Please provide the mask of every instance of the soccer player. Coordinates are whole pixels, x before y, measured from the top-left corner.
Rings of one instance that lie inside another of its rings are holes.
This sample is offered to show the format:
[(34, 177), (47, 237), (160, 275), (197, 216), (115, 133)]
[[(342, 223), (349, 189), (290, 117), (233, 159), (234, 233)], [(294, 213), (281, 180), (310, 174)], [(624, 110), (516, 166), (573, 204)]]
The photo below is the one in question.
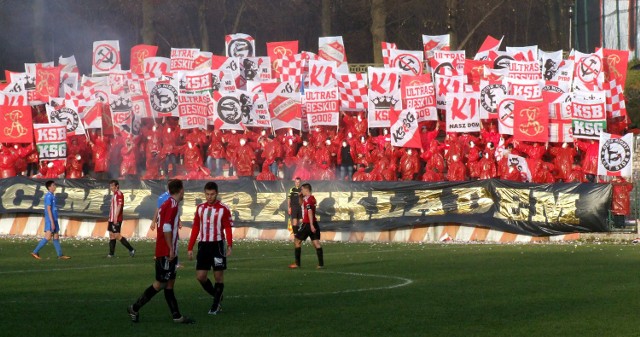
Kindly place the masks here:
[(119, 182), (116, 180), (110, 180), (110, 189), (113, 194), (111, 202), (108, 223), (108, 228), (110, 240), (109, 243), (109, 251), (108, 258), (112, 258), (115, 254), (116, 240), (120, 241), (129, 251), (129, 256), (134, 257), (135, 253), (135, 249), (129, 244), (126, 238), (121, 235), (121, 227), (123, 219), (123, 214), (124, 198), (123, 194), (119, 189)]
[(290, 265), (289, 268), (295, 269), (300, 267), (301, 253), (301, 245), (309, 236), (316, 250), (318, 261), (317, 269), (324, 269), (323, 250), (319, 241), (321, 236), (320, 229), (316, 219), (316, 201), (312, 193), (312, 188), (310, 184), (306, 183), (301, 185), (301, 192), (303, 196), (302, 205), (302, 224), (294, 238), (295, 250), (295, 263)]
[(176, 179), (169, 182), (168, 186), (170, 197), (161, 206), (159, 212), (158, 229), (157, 234), (155, 256), (155, 280), (136, 301), (133, 305), (128, 306), (127, 311), (132, 321), (139, 322), (139, 310), (156, 295), (159, 291), (164, 289), (164, 295), (172, 316), (175, 323), (183, 323), (188, 324), (195, 323), (195, 321), (182, 315), (179, 310), (177, 300), (174, 293), (174, 288), (176, 276), (176, 265), (178, 261), (178, 239), (179, 203), (183, 200), (184, 192), (182, 180)]
[(57, 187), (53, 180), (46, 181), (45, 186), (48, 191), (45, 196), (44, 200), (45, 232), (45, 236), (39, 243), (31, 254), (36, 259), (41, 260), (39, 252), (53, 237), (53, 244), (59, 260), (60, 259), (66, 260), (71, 258), (69, 256), (63, 255), (59, 239), (59, 232), (60, 228), (58, 220), (58, 211), (56, 205), (56, 201), (54, 193)]
[(290, 189), (288, 199), (288, 214), (290, 215), (290, 219), (294, 235), (298, 233), (299, 227), (299, 222), (302, 216), (302, 212), (300, 204), (300, 194), (301, 178), (297, 176), (294, 181), (296, 185)]
[(158, 216), (159, 213), (158, 213), (161, 206), (170, 196), (169, 192), (165, 190), (165, 192), (161, 194), (158, 198), (157, 203), (157, 207), (154, 213), (154, 215), (150, 228), (152, 231), (156, 229)]
[[(213, 303), (208, 313), (215, 316), (221, 309), (221, 304), (224, 287), (224, 271), (227, 267), (226, 258), (232, 254), (232, 228), (233, 224), (231, 210), (217, 199), (218, 193), (218, 187), (216, 183), (210, 181), (205, 184), (204, 190), (206, 202), (197, 206), (188, 247), (189, 260), (193, 260), (193, 247), (197, 238), (199, 242), (196, 260), (196, 277), (205, 291), (213, 297)], [(215, 287), (211, 282), (207, 274), (212, 267), (215, 280)]]

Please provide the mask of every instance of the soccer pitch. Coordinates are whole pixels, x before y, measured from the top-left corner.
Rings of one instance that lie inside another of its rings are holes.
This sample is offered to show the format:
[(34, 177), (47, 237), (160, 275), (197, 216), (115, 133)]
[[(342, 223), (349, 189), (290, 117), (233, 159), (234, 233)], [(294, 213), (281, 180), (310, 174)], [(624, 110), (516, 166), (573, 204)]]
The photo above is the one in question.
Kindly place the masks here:
[(303, 245), (302, 270), (288, 270), (287, 265), (293, 261), (293, 244), (289, 242), (236, 241), (225, 277), (225, 295), (222, 313), (216, 316), (207, 315), (211, 300), (195, 279), (194, 262), (186, 260), (186, 243), (181, 243), (180, 260), (184, 267), (179, 270), (175, 290), (182, 313), (197, 320), (196, 325), (180, 325), (172, 323), (163, 294), (158, 294), (141, 310), (140, 323), (131, 323), (125, 310), (153, 280), (153, 241), (132, 241), (138, 255), (131, 259), (124, 248), (118, 244), (115, 259), (107, 259), (107, 241), (65, 239), (62, 243), (65, 254), (72, 256), (72, 260), (58, 261), (51, 243), (41, 251), (42, 260), (35, 260), (28, 254), (36, 246), (37, 238), (0, 238), (0, 335), (5, 336), (355, 336), (637, 336), (640, 247), (621, 244), (537, 244), (523, 245), (445, 244), (323, 243), (326, 269), (317, 271), (315, 251), (308, 242)]

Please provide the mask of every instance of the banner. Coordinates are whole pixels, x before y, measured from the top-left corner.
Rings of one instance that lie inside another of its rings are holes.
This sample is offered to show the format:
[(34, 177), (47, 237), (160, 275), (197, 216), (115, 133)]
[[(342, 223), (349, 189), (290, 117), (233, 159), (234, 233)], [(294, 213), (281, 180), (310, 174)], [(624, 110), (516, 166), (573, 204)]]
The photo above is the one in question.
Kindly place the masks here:
[(103, 108), (104, 104), (102, 102), (94, 100), (85, 105), (80, 105), (79, 108), (81, 112), (84, 127), (87, 129), (94, 129), (103, 127), (102, 117), (103, 113)]
[(521, 100), (537, 100), (542, 99), (542, 89), (544, 85), (544, 81), (540, 80), (524, 80), (508, 78), (503, 81), (508, 86), (510, 95), (518, 96)]
[(557, 75), (556, 75), (560, 65), (563, 60), (562, 50), (551, 52), (539, 51), (539, 61), (542, 66), (542, 73), (544, 81), (554, 81)]
[(337, 66), (336, 62), (332, 61), (320, 60), (309, 60), (309, 64), (308, 89), (326, 89), (335, 88), (337, 85), (336, 77), (337, 71)]
[(54, 107), (48, 104), (45, 106), (47, 113), (49, 123), (54, 124), (58, 123), (61, 124), (66, 125), (66, 136), (85, 135), (85, 129), (78, 111), (78, 107), (74, 106), (72, 102), (66, 102), (69, 103), (60, 106)]
[(447, 106), (446, 111), (446, 132), (454, 132), (458, 133), (473, 132), (480, 132), (480, 127), (479, 104), (478, 93), (450, 93), (446, 95)]
[(35, 75), (36, 79), (36, 85), (34, 95), (34, 100), (39, 101), (48, 102), (50, 97), (59, 97), (60, 75), (61, 67), (44, 67), (39, 64), (36, 67), (36, 71)]
[(141, 44), (131, 47), (130, 66), (130, 71), (135, 74), (140, 74), (144, 73), (144, 61), (146, 58), (155, 57), (157, 52), (158, 48), (157, 46)]
[(417, 116), (418, 123), (419, 122), (434, 120), (438, 119), (436, 106), (435, 93), (435, 88), (431, 80), (431, 76), (428, 74), (415, 76), (405, 75), (401, 75), (401, 92), (402, 104), (404, 109), (414, 109)]
[(575, 65), (573, 85), (572, 91), (594, 91), (598, 89), (605, 80), (603, 61), (603, 50), (601, 49), (596, 52), (591, 54), (586, 54), (576, 51), (574, 54)]
[(171, 66), (171, 59), (163, 57), (149, 57), (144, 59), (143, 64), (144, 73), (152, 75), (154, 77), (159, 77), (170, 72)]
[(443, 50), (447, 51), (450, 50), (450, 36), (447, 34), (443, 35), (438, 35), (434, 36), (426, 35), (422, 35), (423, 51), (425, 60), (429, 59), (432, 56), (432, 52), (438, 50)]
[(121, 70), (121, 63), (119, 43), (119, 40), (110, 40), (108, 41), (96, 41), (93, 43), (92, 66), (92, 73), (94, 76), (107, 74), (112, 71), (117, 71)]
[(255, 42), (254, 38), (249, 35), (241, 33), (225, 35), (225, 49), (227, 57), (238, 57), (242, 58), (251, 57), (255, 57)]
[(249, 57), (247, 58), (243, 58), (240, 64), (240, 73), (244, 83), (251, 81), (257, 81), (261, 82), (266, 81), (270, 81), (272, 78), (271, 62), (269, 57)]
[(212, 110), (214, 125), (216, 129), (230, 129), (241, 130), (248, 126), (253, 125), (257, 122), (251, 113), (253, 109), (255, 93), (239, 90), (234, 92), (227, 92), (219, 91), (213, 93), (213, 105)]
[(254, 94), (254, 101), (251, 113), (251, 120), (245, 125), (248, 127), (253, 127), (270, 128), (272, 127), (270, 114), (268, 102), (264, 94), (260, 93), (261, 94)]
[(182, 76), (175, 76), (179, 79), (180, 87), (180, 93), (191, 94), (202, 94), (206, 93), (209, 94), (213, 91), (213, 87), (212, 72), (207, 70), (199, 70), (197, 71), (189, 71), (182, 73), (181, 72)]
[(415, 148), (422, 149), (422, 144), (419, 131), (417, 114), (416, 114), (415, 109), (409, 108), (411, 109), (405, 109), (398, 111), (392, 109), (390, 113), (391, 119), (390, 135), (391, 139), (391, 145), (394, 146), (408, 148)]
[(284, 93), (275, 91), (275, 92), (267, 95), (267, 99), (269, 103), (269, 108), (272, 126), (275, 131), (282, 128), (290, 128), (300, 130), (302, 127), (302, 121), (301, 100), (300, 93), (296, 92), (290, 93)]
[(47, 124), (33, 124), (35, 139), (40, 161), (66, 160), (67, 154), (67, 142), (66, 125), (61, 123), (49, 123)]
[(31, 106), (25, 105), (16, 106), (0, 105), (0, 143), (26, 143), (31, 144), (33, 141), (33, 127)]
[(624, 90), (626, 83), (627, 72), (629, 56), (629, 50), (622, 50), (602, 49), (603, 53), (603, 61), (604, 81), (609, 82), (615, 80), (622, 88)]
[(532, 180), (532, 175), (527, 162), (525, 158), (517, 155), (509, 154), (508, 157), (508, 161), (509, 165), (515, 165), (517, 169), (521, 172), (521, 175), (525, 177), (527, 182), (531, 182)]
[(514, 123), (513, 134), (516, 141), (540, 142), (544, 143), (549, 140), (548, 126), (549, 118), (548, 103), (544, 101), (534, 101), (516, 100), (514, 106)]
[(132, 103), (131, 96), (127, 93), (123, 93), (119, 95), (110, 95), (109, 97), (111, 116), (112, 125), (115, 132), (119, 130), (132, 134), (133, 132), (133, 122)]
[(170, 59), (170, 71), (174, 72), (177, 71), (189, 71), (195, 69), (195, 61), (199, 55), (199, 48), (171, 48)]
[(28, 106), (28, 102), (27, 95), (26, 91), (22, 91), (18, 93), (0, 92), (0, 106)]
[(634, 137), (631, 133), (621, 136), (602, 132), (600, 135), (599, 144), (598, 175), (617, 176), (621, 176), (629, 179), (632, 177), (633, 155), (634, 151), (633, 146)]
[(505, 135), (513, 135), (514, 119), (514, 106), (515, 102), (518, 97), (510, 95), (506, 95), (497, 100), (498, 104), (496, 109), (498, 114), (498, 125), (499, 133)]
[(423, 52), (419, 51), (392, 49), (389, 52), (389, 68), (395, 69), (404, 74), (413, 75), (419, 75), (423, 73), (424, 64), (423, 63)]
[(390, 59), (391, 50), (397, 49), (397, 45), (395, 43), (385, 42), (381, 42), (381, 50), (384, 68), (391, 68)]
[(169, 116), (177, 117), (179, 116), (178, 109), (179, 85), (178, 80), (173, 80), (169, 81), (147, 81), (147, 85), (149, 92), (149, 97), (150, 103), (154, 117), (171, 117)]
[(338, 71), (343, 72), (349, 72), (346, 53), (344, 45), (342, 36), (334, 36), (332, 37), (320, 37), (319, 42), (318, 55), (320, 59), (337, 62)]
[(497, 110), (499, 99), (507, 95), (507, 87), (503, 83), (491, 81), (482, 80), (479, 87), (480, 93), (480, 119), (493, 119), (498, 118)]
[(509, 69), (508, 78), (516, 79), (529, 80), (538, 80), (542, 79), (542, 74), (539, 61), (511, 61), (509, 64)]
[(337, 88), (335, 88), (324, 90), (306, 89), (304, 93), (304, 108), (307, 115), (308, 125), (311, 127), (318, 125), (339, 126), (339, 117), (340, 105)]
[(515, 61), (528, 61), (532, 62), (534, 61), (538, 62), (538, 48), (537, 44), (532, 46), (520, 46), (518, 47), (506, 46), (506, 52), (512, 55)]
[(434, 75), (444, 75), (448, 76), (463, 75), (464, 73), (465, 55), (465, 51), (434, 51), (433, 56), (429, 59), (432, 72), (430, 72)]
[[(604, 232), (608, 230), (607, 220), (611, 202), (612, 187), (608, 184), (575, 183), (541, 184), (518, 183), (492, 179), (467, 182), (416, 183), (412, 182), (343, 182), (335, 181), (311, 182), (318, 205), (317, 215), (324, 231), (376, 231), (438, 223), (456, 223), (480, 226), (516, 234), (545, 236), (577, 232)], [(217, 182), (221, 192), (219, 198), (231, 208), (235, 226), (263, 229), (286, 228), (288, 181), (223, 181)], [(108, 181), (77, 180), (57, 180), (56, 198), (60, 216), (100, 219), (105, 219), (109, 210)], [(0, 199), (0, 213), (26, 213), (43, 214), (44, 180), (33, 180), (21, 177), (0, 180), (0, 188), (5, 192)], [(123, 215), (125, 219), (152, 218), (158, 196), (166, 191), (166, 182), (158, 180), (121, 181), (121, 189), (127, 202)], [(197, 204), (204, 198), (202, 188), (204, 181), (183, 181), (185, 190), (181, 221), (186, 226), (191, 226)]]
[[(572, 126), (572, 115), (571, 94), (567, 93), (562, 93), (554, 101), (549, 104), (549, 142), (564, 143), (564, 142), (571, 143), (573, 142)], [(546, 98), (544, 102), (547, 102)]]
[(498, 40), (492, 36), (488, 35), (480, 47), (474, 58), (476, 60), (489, 60), (489, 51), (498, 51), (504, 37), (503, 35), (500, 40)]
[(207, 129), (207, 119), (212, 113), (212, 103), (211, 96), (207, 93), (203, 94), (182, 94), (178, 96), (178, 108), (180, 124), (180, 129), (190, 129), (197, 128), (205, 130)]
[(599, 139), (601, 132), (606, 131), (606, 109), (605, 111), (606, 98), (604, 92), (586, 92), (579, 91), (573, 92), (572, 101), (572, 117), (573, 121), (572, 125), (573, 135), (574, 138), (592, 139)]
[(447, 94), (454, 93), (459, 93), (464, 91), (464, 86), (466, 82), (466, 76), (453, 76), (439, 75), (435, 75), (434, 81), (436, 96), (436, 107), (443, 110), (446, 109), (446, 98)]
[(383, 127), (390, 127), (389, 113), (390, 109), (401, 110), (402, 106), (399, 84), (400, 80), (400, 76), (396, 70), (392, 69), (376, 68), (368, 67), (368, 76), (370, 81), (368, 89), (368, 125), (370, 128)]
[(298, 40), (293, 41), (267, 42), (267, 54), (270, 60), (271, 60), (272, 78), (280, 78), (281, 70), (281, 66), (282, 60), (291, 57), (296, 54), (298, 54)]

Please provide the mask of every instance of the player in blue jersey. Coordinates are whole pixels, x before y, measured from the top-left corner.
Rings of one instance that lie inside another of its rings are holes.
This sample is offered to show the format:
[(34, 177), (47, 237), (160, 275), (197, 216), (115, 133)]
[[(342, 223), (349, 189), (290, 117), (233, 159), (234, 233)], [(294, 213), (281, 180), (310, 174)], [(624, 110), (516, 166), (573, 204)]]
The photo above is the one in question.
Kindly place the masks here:
[(39, 243), (35, 249), (31, 254), (35, 259), (41, 259), (39, 252), (52, 238), (54, 247), (57, 253), (58, 259), (69, 259), (69, 256), (63, 255), (59, 239), (59, 232), (60, 228), (58, 218), (58, 213), (56, 205), (56, 201), (54, 193), (56, 189), (56, 185), (54, 181), (50, 180), (44, 184), (48, 191), (45, 196), (44, 200), (45, 236)]

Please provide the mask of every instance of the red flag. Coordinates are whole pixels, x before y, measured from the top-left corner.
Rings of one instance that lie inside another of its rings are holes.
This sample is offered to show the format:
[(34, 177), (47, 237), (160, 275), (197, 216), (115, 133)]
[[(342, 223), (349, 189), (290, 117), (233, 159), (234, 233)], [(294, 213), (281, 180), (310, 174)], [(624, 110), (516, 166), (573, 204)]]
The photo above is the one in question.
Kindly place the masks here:
[(102, 128), (103, 103), (99, 101), (92, 105), (82, 107), (84, 115), (83, 119), (86, 128), (90, 129), (91, 128)]
[(140, 44), (132, 47), (131, 52), (130, 69), (132, 73), (139, 74), (144, 73), (144, 59), (151, 57), (155, 57), (158, 49), (158, 46)]
[(548, 103), (542, 100), (538, 101), (532, 101), (516, 100), (514, 106), (514, 126), (513, 130), (514, 134), (514, 139), (519, 141), (546, 142), (548, 141), (548, 130), (549, 118)]
[(482, 61), (480, 60), (476, 60), (466, 59), (464, 65), (464, 74), (467, 76), (468, 82), (466, 83), (478, 86), (481, 80), (484, 76), (484, 67), (492, 68), (492, 62), (487, 60)]
[(32, 143), (33, 139), (33, 126), (31, 110), (31, 106), (8, 106), (2, 105), (0, 108), (0, 142), (7, 143)]
[(58, 97), (59, 95), (60, 76), (61, 68), (59, 67), (44, 67), (40, 64), (36, 64), (36, 86), (35, 91), (34, 100), (48, 102), (50, 97)]
[(271, 60), (272, 74), (272, 78), (280, 78), (281, 69), (281, 64), (282, 60), (292, 56), (298, 53), (298, 40), (292, 41), (268, 42), (267, 45), (267, 54)]
[(609, 82), (615, 80), (618, 85), (621, 85), (624, 91), (626, 81), (628, 61), (629, 57), (629, 50), (621, 50), (603, 49), (603, 66), (605, 74), (605, 82)]
[(391, 139), (391, 144), (394, 146), (409, 148), (422, 148), (422, 144), (420, 134), (418, 130), (418, 121), (416, 113), (414, 109), (408, 109), (398, 110), (390, 109), (390, 121), (391, 125), (390, 129)]

